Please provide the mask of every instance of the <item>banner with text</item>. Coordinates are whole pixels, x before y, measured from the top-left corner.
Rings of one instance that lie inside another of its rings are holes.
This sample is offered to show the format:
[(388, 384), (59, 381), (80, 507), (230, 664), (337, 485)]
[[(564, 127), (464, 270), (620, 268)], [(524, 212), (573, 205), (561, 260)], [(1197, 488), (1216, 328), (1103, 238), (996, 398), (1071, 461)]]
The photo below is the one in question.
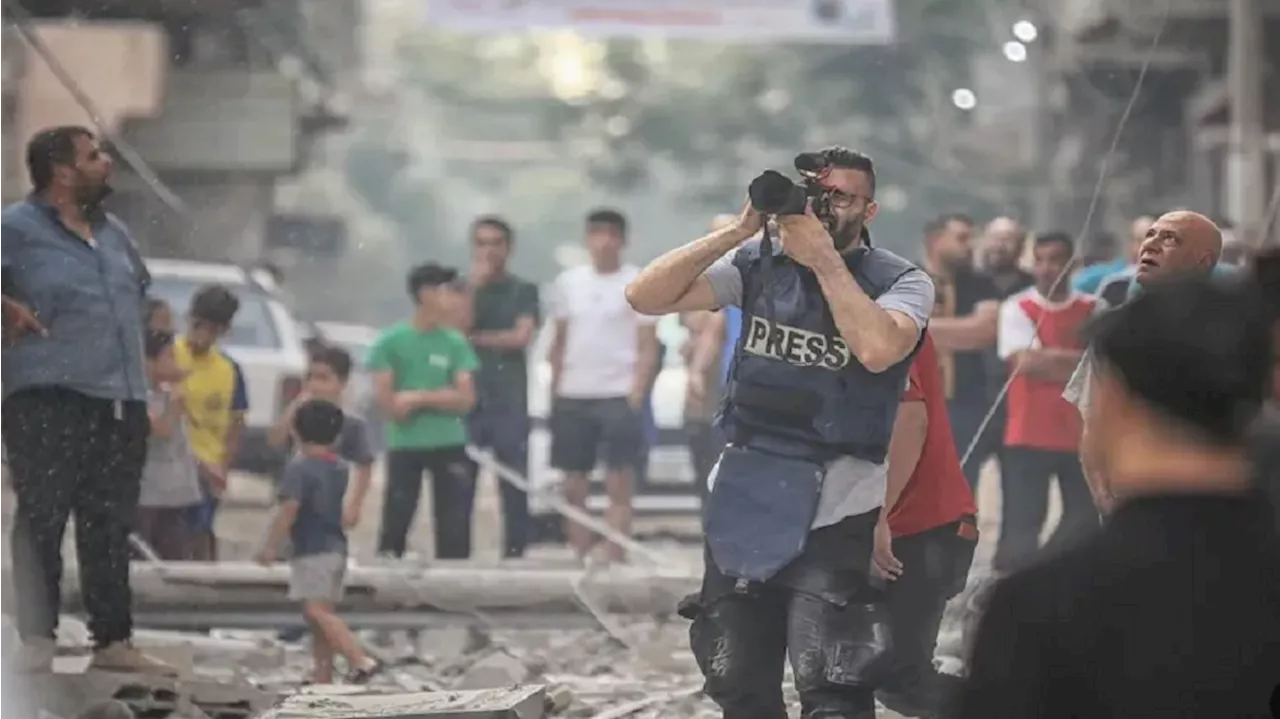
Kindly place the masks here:
[(428, 22), (447, 30), (471, 33), (495, 33), (545, 29), (571, 29), (585, 34), (613, 36), (653, 36), (751, 42), (789, 41), (815, 43), (876, 45), (892, 43), (895, 33), (894, 0), (426, 0)]

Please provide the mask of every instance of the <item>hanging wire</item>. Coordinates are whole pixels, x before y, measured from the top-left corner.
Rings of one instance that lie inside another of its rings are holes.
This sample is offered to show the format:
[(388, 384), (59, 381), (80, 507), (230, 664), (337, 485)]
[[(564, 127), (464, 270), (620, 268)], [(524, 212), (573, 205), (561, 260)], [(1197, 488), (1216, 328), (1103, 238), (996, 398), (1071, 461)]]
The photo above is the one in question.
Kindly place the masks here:
[[(1143, 62), (1130, 97), (1118, 122), (1107, 153), (1103, 156), (1100, 169), (1078, 237), (1085, 237), (1089, 230), (1110, 171), (1111, 161), (1118, 149), (1121, 138), (1142, 90), (1145, 79), (1170, 17), (1173, 0), (1165, 0), (1163, 12), (1158, 26), (1147, 49)], [(1019, 364), (1014, 366), (1008, 378), (983, 418), (961, 459), (962, 466), (968, 462), (982, 437), (1006, 396), (1011, 386), (1023, 369)], [(1078, 247), (1076, 253), (1055, 280), (1048, 293), (1052, 295), (1067, 278), (1081, 254)], [(1046, 314), (1036, 322), (1035, 329), (1037, 334)]]

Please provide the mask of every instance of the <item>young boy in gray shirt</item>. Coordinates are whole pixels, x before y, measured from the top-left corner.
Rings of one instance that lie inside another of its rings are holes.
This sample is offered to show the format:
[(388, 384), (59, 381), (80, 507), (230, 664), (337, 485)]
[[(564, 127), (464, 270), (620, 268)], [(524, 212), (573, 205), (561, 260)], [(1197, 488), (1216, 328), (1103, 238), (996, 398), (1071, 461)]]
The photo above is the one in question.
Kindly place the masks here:
[(279, 490), (280, 505), (266, 544), (259, 556), (259, 561), (266, 565), (275, 561), (277, 547), (287, 534), (292, 540), (290, 599), (301, 602), (303, 615), (313, 635), (314, 669), (311, 682), (328, 684), (332, 682), (334, 656), (341, 653), (350, 669), (346, 681), (357, 684), (365, 683), (382, 667), (367, 654), (335, 610), (342, 598), (348, 546), (343, 520), (349, 468), (334, 451), (344, 425), (344, 412), (328, 400), (312, 399), (297, 406), (293, 413), (293, 433), (299, 450), (284, 471)]

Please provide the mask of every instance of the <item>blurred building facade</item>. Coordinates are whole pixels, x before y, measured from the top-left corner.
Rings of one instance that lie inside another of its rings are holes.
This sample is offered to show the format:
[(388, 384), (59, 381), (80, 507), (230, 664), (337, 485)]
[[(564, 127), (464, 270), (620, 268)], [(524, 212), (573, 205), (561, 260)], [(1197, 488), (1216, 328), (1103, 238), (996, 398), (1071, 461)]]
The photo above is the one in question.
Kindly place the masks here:
[[(1150, 56), (1150, 65), (1110, 170), (1103, 211), (1112, 214), (1156, 211), (1183, 206), (1199, 210), (1237, 226), (1256, 243), (1280, 177), (1280, 2), (1269, 0), (1046, 0), (1041, 6), (1053, 32), (1047, 79), (1060, 90), (1049, 104), (1047, 140), (1048, 166), (1057, 213), (1067, 216), (1084, 216), (1099, 169), (1144, 63)], [(1271, 241), (1277, 241), (1274, 220)]]
[(341, 243), (342, 225), (330, 217), (276, 217), (275, 186), (307, 168), (320, 139), (345, 126), (344, 89), (359, 63), (360, 0), (20, 0), (6, 0), (3, 63), (3, 191), (6, 204), (20, 198), (29, 189), (22, 150), (27, 138), (42, 127), (65, 124), (98, 125), (133, 150), (182, 203), (176, 211), (126, 162), (120, 163), (111, 207), (128, 222), (145, 253), (252, 263), (268, 256), (273, 245)]

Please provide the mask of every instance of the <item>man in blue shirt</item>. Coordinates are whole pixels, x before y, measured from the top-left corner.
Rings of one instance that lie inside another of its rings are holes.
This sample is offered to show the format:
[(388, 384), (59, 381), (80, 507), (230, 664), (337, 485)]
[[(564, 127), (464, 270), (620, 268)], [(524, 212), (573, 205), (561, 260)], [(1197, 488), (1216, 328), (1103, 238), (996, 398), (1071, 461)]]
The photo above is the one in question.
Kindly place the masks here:
[(1134, 220), (1130, 228), (1130, 243), (1126, 249), (1125, 256), (1111, 261), (1097, 264), (1083, 269), (1076, 273), (1072, 280), (1072, 288), (1080, 293), (1097, 294), (1101, 284), (1111, 276), (1124, 271), (1135, 264), (1140, 246), (1156, 218), (1144, 215)]
[(173, 668), (144, 656), (131, 646), (132, 624), (128, 533), (137, 505), (149, 431), (143, 363), (144, 294), (150, 279), (125, 227), (99, 206), (110, 190), (107, 181), (113, 161), (90, 131), (80, 127), (57, 127), (39, 132), (28, 144), (26, 159), (34, 192), (25, 200), (5, 208), (2, 216), (5, 353), (3, 365), (3, 439), (7, 450), (16, 505), (12, 541), (16, 617), (23, 648), (9, 668), (24, 673), (51, 672), (60, 604), (61, 548), (68, 516), (74, 512), (82, 595), (96, 649), (90, 669), (133, 673), (176, 674)]

